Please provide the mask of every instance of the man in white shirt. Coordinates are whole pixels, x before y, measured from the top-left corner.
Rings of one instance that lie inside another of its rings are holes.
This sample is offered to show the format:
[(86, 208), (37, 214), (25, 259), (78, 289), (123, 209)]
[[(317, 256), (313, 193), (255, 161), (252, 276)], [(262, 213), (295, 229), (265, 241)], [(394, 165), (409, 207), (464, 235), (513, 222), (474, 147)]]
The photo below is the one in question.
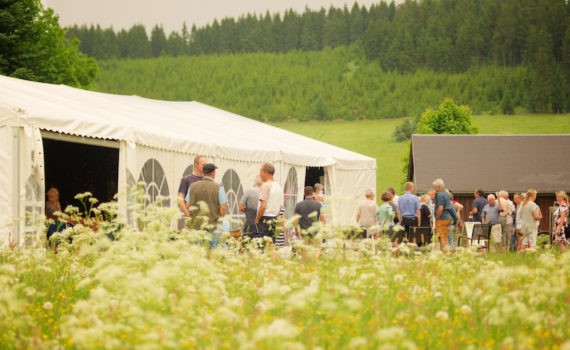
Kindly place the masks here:
[(274, 243), (277, 237), (276, 226), (276, 220), (280, 213), (283, 206), (284, 195), (281, 186), (273, 180), (275, 171), (275, 167), (270, 163), (264, 163), (260, 169), (260, 177), (263, 182), (260, 189), (259, 198), (259, 205), (256, 218), (257, 232), (261, 233), (264, 236), (271, 237)]
[(515, 207), (513, 203), (509, 198), (509, 193), (503, 190), (497, 193), (498, 197), (499, 214), (499, 221), (501, 225), (502, 239), (502, 245), (503, 249), (508, 249), (510, 241), (514, 231), (513, 226), (513, 214), (515, 211)]

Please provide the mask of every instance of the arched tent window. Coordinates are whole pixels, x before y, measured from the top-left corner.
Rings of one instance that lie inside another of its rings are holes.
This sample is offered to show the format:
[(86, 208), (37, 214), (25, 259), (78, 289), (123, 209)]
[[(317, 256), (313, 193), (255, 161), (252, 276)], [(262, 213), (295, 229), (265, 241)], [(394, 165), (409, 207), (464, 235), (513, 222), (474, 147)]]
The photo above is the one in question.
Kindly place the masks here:
[(239, 211), (239, 201), (243, 195), (243, 190), (242, 185), (240, 179), (238, 175), (233, 169), (228, 169), (225, 173), (222, 179), (222, 185), (223, 185), (228, 197), (228, 204), (227, 215), (229, 215), (231, 219), (231, 230), (233, 231), (239, 229), (242, 225), (242, 220), (244, 216)]
[[(145, 209), (148, 205), (153, 204), (160, 205), (164, 207), (170, 206), (169, 189), (167, 179), (164, 171), (159, 162), (155, 159), (148, 159), (144, 165), (139, 176), (139, 181), (145, 182), (145, 192), (146, 196), (144, 205)], [(162, 199), (159, 203), (155, 203), (158, 198)]]
[(35, 175), (31, 175), (26, 182), (25, 191), (25, 201), (24, 205), (25, 209), (25, 239), (25, 244), (28, 245), (32, 243), (33, 237), (40, 221), (42, 217), (42, 204), (44, 200), (41, 196), (41, 190), (40, 185)]
[(294, 214), (294, 210), (297, 202), (298, 186), (298, 180), (296, 168), (292, 167), (289, 170), (286, 181), (284, 187), (284, 196), (285, 214), (287, 219), (292, 218)]
[(183, 174), (182, 177), (192, 174), (192, 173), (194, 169), (194, 165), (192, 164), (190, 165), (185, 169)]

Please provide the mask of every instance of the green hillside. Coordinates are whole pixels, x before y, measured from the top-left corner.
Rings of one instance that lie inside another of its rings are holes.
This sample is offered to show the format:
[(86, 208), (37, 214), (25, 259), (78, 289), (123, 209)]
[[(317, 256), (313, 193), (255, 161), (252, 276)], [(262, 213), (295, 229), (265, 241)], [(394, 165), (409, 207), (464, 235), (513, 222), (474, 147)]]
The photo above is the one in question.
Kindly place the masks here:
[[(378, 170), (377, 175), (377, 188), (379, 192), (389, 186), (399, 188), (405, 176), (402, 170), (402, 159), (409, 150), (409, 144), (405, 142), (401, 143), (394, 140), (391, 135), (395, 127), (400, 123), (402, 119), (391, 119), (387, 120), (370, 120), (349, 122), (345, 121), (317, 122), (308, 122), (304, 123), (296, 122), (275, 123), (276, 126), (354, 151), (377, 159)], [(532, 115), (499, 116), (484, 115), (473, 117), (473, 122), (479, 129), (481, 134), (543, 134), (570, 133), (570, 114), (560, 115)]]
[(520, 106), (526, 97), (525, 87), (527, 73), (525, 67), (507, 68), (488, 66), (459, 73), (450, 73), (421, 70), (404, 74), (382, 70), (378, 62), (366, 60), (358, 46), (344, 47), (315, 52), (291, 52), (283, 54), (259, 53), (232, 55), (219, 55), (100, 61), (100, 72), (93, 87), (93, 90), (123, 94), (134, 94), (146, 97), (169, 100), (195, 100), (259, 120), (274, 122), (292, 120), (332, 120), (336, 119), (353, 120), (418, 116), (427, 108), (436, 106), (446, 97), (452, 97), (460, 103), (469, 105), (475, 113), (497, 113), (502, 111), (504, 91), (509, 90), (509, 106)]

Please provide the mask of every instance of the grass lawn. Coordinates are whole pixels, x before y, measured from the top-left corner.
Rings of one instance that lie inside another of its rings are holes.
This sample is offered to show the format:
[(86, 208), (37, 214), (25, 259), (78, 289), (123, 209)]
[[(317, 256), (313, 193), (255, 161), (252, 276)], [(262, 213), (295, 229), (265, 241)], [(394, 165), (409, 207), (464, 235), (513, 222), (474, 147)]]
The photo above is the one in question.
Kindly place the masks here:
[[(405, 177), (402, 159), (409, 150), (408, 143), (404, 142), (400, 143), (395, 141), (392, 136), (395, 127), (401, 123), (403, 119), (382, 119), (378, 120), (314, 122), (287, 122), (274, 124), (275, 126), (366, 155), (377, 160), (377, 190), (382, 190), (389, 186), (399, 188)], [(478, 127), (481, 134), (549, 134), (570, 133), (570, 114), (556, 115), (530, 115), (526, 114), (513, 116), (493, 115), (473, 116), (473, 123)]]

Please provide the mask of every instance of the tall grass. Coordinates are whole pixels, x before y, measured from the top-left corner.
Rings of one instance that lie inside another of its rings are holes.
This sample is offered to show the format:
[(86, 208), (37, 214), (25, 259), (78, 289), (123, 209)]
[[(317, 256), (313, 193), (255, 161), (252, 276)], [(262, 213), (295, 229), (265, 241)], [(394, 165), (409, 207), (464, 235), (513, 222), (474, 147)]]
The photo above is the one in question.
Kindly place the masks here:
[(156, 220), (140, 231), (124, 228), (116, 233), (117, 241), (110, 241), (106, 235), (83, 228), (72, 235), (73, 243), (62, 241), (56, 255), (38, 248), (0, 252), (0, 315), (0, 341), (3, 349), (100, 349), (104, 348), (201, 349), (429, 349), (528, 349), (570, 347), (567, 302), (570, 297), (570, 255), (549, 250), (528, 252), (523, 255), (482, 254), (462, 249), (450, 256), (436, 252), (417, 254), (405, 246), (398, 255), (391, 253), (389, 242), (369, 240), (354, 242), (343, 241), (332, 227), (321, 227), (323, 237), (336, 237), (337, 244), (324, 249), (314, 246), (297, 245), (295, 254), (292, 250), (257, 249), (252, 243), (229, 240), (220, 248), (211, 251), (199, 244), (201, 233), (194, 231), (171, 232), (166, 220)]

